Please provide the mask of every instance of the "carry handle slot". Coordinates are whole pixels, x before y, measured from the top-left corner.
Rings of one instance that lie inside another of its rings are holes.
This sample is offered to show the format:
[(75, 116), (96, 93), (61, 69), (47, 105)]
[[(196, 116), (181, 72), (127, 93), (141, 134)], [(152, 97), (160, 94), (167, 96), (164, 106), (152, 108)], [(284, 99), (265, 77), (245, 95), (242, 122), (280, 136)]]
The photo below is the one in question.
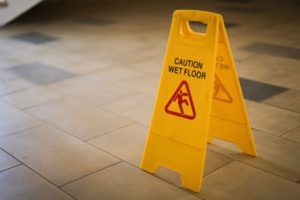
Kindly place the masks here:
[(207, 28), (207, 24), (201, 23), (203, 22), (195, 21), (188, 21), (188, 25), (192, 32), (193, 31), (195, 33), (202, 34), (206, 34)]
[[(183, 38), (187, 38), (192, 40), (203, 41), (203, 42), (207, 41), (207, 35), (214, 35), (217, 27), (217, 22), (218, 14), (203, 11), (187, 10), (178, 10), (174, 12), (175, 23), (175, 27), (177, 34)], [(195, 27), (199, 26), (199, 30)]]

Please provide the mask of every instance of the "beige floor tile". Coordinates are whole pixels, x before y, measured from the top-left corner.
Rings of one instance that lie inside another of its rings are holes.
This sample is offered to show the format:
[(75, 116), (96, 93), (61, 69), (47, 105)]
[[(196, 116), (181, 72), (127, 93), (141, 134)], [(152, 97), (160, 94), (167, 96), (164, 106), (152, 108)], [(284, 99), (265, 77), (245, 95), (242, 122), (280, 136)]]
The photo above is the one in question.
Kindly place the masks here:
[(283, 135), (283, 137), (288, 139), (291, 140), (295, 141), (296, 142), (300, 143), (300, 126), (288, 132), (287, 134)]
[[(299, 87), (298, 81), (300, 77), (299, 73), (297, 73), (283, 69), (273, 69), (270, 67), (265, 67), (257, 65), (250, 63), (244, 62), (238, 66), (238, 72), (239, 76), (250, 79), (271, 84), (289, 88), (296, 90), (300, 90), (300, 85)], [(255, 57), (251, 58), (254, 59)]]
[(287, 91), (282, 93), (278, 95), (272, 97), (264, 101), (262, 102), (270, 105), (282, 108), (300, 113), (300, 91), (294, 90), (289, 90)]
[(254, 128), (277, 136), (282, 135), (288, 131), (296, 127), (300, 124), (300, 114), (271, 106), (247, 100), (246, 102), (250, 118), (251, 126)]
[(109, 111), (105, 111), (99, 108), (94, 107), (87, 104), (82, 103), (76, 100), (68, 98), (63, 98), (58, 100), (53, 101), (46, 104), (31, 108), (26, 111), (37, 117), (42, 119), (59, 128), (83, 140), (87, 140), (88, 139), (104, 133), (127, 125), (133, 122), (117, 114), (115, 114)]
[(154, 97), (140, 94), (139, 95), (135, 95), (131, 97), (123, 98), (122, 100), (114, 101), (111, 103), (105, 104), (103, 107), (106, 109), (119, 114), (128, 118), (135, 121), (145, 125), (149, 125), (152, 113), (152, 111), (154, 103)]
[(82, 75), (78, 77), (52, 84), (51, 84), (46, 87), (49, 88), (53, 90), (63, 91), (68, 88), (76, 88), (74, 87), (83, 88), (93, 87), (92, 88), (98, 87), (102, 87), (114, 85), (120, 82), (132, 79), (133, 78), (141, 76), (144, 73), (138, 72), (135, 70), (117, 67), (108, 67), (110, 68), (101, 69), (89, 74)]
[(17, 165), (20, 164), (18, 161), (4, 151), (0, 149), (0, 171), (2, 171)]
[(48, 90), (48, 89), (41, 87), (36, 87), (31, 89), (30, 89), (2, 97), (1, 99), (6, 102), (17, 107), (18, 108), (23, 109), (45, 103), (52, 100), (62, 97), (62, 94)]
[(299, 82), (300, 78), (300, 73), (288, 72), (284, 70), (278, 70), (276, 71), (272, 71), (274, 72), (264, 74), (264, 76), (262, 76), (261, 80), (267, 80), (267, 82), (272, 84), (277, 85), (284, 87), (290, 88), (296, 90), (300, 90), (300, 86)]
[(92, 105), (99, 106), (112, 101), (121, 99), (128, 96), (135, 94), (135, 92), (130, 91), (127, 89), (121, 88), (117, 86), (107, 85), (103, 84), (99, 85), (95, 84), (84, 84), (80, 85), (77, 85), (67, 86), (59, 89), (60, 93), (62, 93), (70, 97)]
[(232, 159), (231, 159), (220, 154), (212, 151), (207, 150), (207, 152), (205, 164), (204, 176), (206, 176), (212, 173), (222, 167), (232, 162)]
[(52, 182), (57, 185), (62, 185), (79, 178), (118, 162), (119, 160), (97, 149), (92, 147), (88, 144), (81, 141), (63, 132), (48, 125), (42, 125), (42, 126), (7, 137), (0, 139), (0, 146), (15, 157)]
[[(251, 52), (241, 51), (240, 49), (240, 45), (242, 44), (247, 45), (252, 42), (246, 41), (248, 40), (244, 41), (239, 40), (236, 42), (231, 42), (231, 44), (237, 43), (241, 43), (237, 45), (232, 45), (232, 54), (237, 67), (241, 66), (239, 65), (241, 64), (237, 64), (236, 61), (242, 61), (240, 60), (250, 59), (255, 56), (255, 54)], [(233, 37), (234, 36), (230, 37), (233, 38)]]
[(0, 96), (8, 94), (15, 92), (21, 91), (29, 88), (34, 87), (34, 84), (21, 79), (15, 79), (11, 80), (4, 82), (0, 84)]
[[(299, 41), (299, 37), (298, 37), (297, 33), (299, 33), (299, 28), (298, 26), (294, 26), (294, 21), (292, 20), (287, 21), (289, 22), (283, 23), (278, 23), (271, 28), (262, 30), (262, 34), (266, 37), (263, 37), (263, 39), (269, 39), (269, 42), (273, 42), (276, 41), (277, 38), (281, 38), (285, 40), (285, 43), (281, 44), (284, 45), (289, 45), (294, 41)], [(285, 15), (289, 16), (288, 13), (285, 13)]]
[[(243, 77), (248, 79), (257, 80), (263, 82), (268, 81), (261, 78), (264, 74), (267, 74), (272, 72), (272, 70), (266, 67), (259, 67), (251, 64), (244, 60), (240, 61), (240, 64), (236, 65), (237, 69), (237, 70), (239, 77)], [(252, 58), (256, 56), (252, 56)]]
[[(148, 127), (138, 124), (133, 125), (129, 126), (98, 137), (89, 141), (89, 143), (114, 155), (121, 159), (126, 161), (138, 167), (140, 166), (140, 164), (148, 131)], [(208, 151), (207, 155), (204, 175), (207, 175), (229, 163), (232, 160), (214, 152)], [(181, 186), (180, 176), (176, 173), (170, 171), (163, 168), (159, 168), (155, 175), (177, 186)]]
[(236, 199), (238, 200), (242, 199), (247, 200), (254, 199), (259, 200), (272, 199), (276, 200), (287, 199), (293, 200), (299, 198), (300, 196), (299, 184), (297, 184), (257, 169), (238, 162), (234, 162), (220, 169), (214, 173), (208, 176), (204, 179), (203, 186), (202, 190), (199, 196), (205, 199), (220, 199), (224, 200), (228, 199), (232, 200)]
[[(18, 78), (14, 75), (10, 73), (3, 71), (4, 70), (0, 70), (0, 83), (3, 82), (15, 79), (16, 79)], [(1, 69), (1, 66), (0, 68)]]
[(119, 84), (117, 85), (123, 88), (125, 88), (138, 92), (148, 95), (154, 96), (155, 98), (158, 88), (159, 80), (159, 76), (157, 75), (145, 75), (122, 82)]
[(148, 127), (146, 126), (135, 123), (135, 124), (125, 127), (104, 135), (88, 141), (89, 143), (114, 155), (121, 159), (133, 164), (138, 167), (140, 163), (145, 144), (148, 131)]
[[(61, 68), (68, 71), (78, 74), (83, 74), (92, 72), (101, 69), (109, 67), (110, 66), (105, 63), (98, 62), (93, 62), (89, 59), (84, 58), (82, 55), (75, 55), (71, 54), (73, 55), (67, 55), (63, 57), (58, 57), (58, 58), (54, 60), (51, 56), (40, 59), (44, 62), (43, 63), (56, 66), (57, 68)], [(63, 54), (67, 54), (66, 52)]]
[(120, 81), (129, 80), (135, 77), (142, 75), (142, 73), (135, 70), (127, 69), (119, 67), (109, 67), (111, 68), (106, 68), (98, 71), (89, 76), (88, 76), (85, 78), (91, 79), (95, 79), (99, 80), (99, 82), (107, 84), (116, 84), (120, 82)]
[(63, 189), (74, 196), (80, 200), (84, 199), (88, 200), (97, 199), (108, 199), (112, 200), (114, 199), (119, 200), (124, 199), (135, 199), (139, 200), (150, 199), (162, 199), (166, 200), (185, 199), (197, 199), (190, 197), (191, 195), (175, 187), (144, 172), (125, 163), (120, 163), (84, 178), (63, 187)]
[[(61, 81), (48, 84), (44, 86), (46, 88), (52, 91), (59, 92), (64, 89), (68, 87), (73, 87), (77, 86), (79, 87), (83, 84), (85, 84), (84, 80), (85, 81), (90, 79), (85, 78), (88, 76), (86, 75), (79, 75), (81, 76), (76, 76), (72, 78), (66, 79)], [(94, 84), (93, 82), (92, 84)]]
[(72, 198), (64, 192), (55, 187), (36, 174), (24, 166), (22, 165), (17, 167), (16, 167), (0, 173), (0, 192), (2, 200), (32, 200), (36, 199), (43, 200), (70, 200), (74, 198)]
[(0, 137), (4, 136), (21, 131), (29, 128), (34, 127), (42, 123), (40, 120), (36, 119), (25, 113), (13, 107), (6, 103), (0, 101)]
[(269, 135), (259, 131), (254, 130), (253, 133), (255, 137), (255, 141), (257, 150), (257, 156), (256, 158), (242, 154), (236, 145), (219, 140), (215, 140), (212, 145), (209, 146), (209, 149), (213, 150), (230, 157), (233, 159), (246, 163), (250, 165), (279, 176), (284, 177), (293, 181), (297, 181), (300, 177), (300, 160), (298, 159), (300, 156), (300, 144), (292, 141), (286, 140), (276, 136)]
[(299, 73), (300, 73), (300, 71), (299, 67), (297, 67), (300, 63), (300, 61), (295, 59), (291, 59), (282, 57), (271, 56), (267, 55), (256, 55), (255, 57), (243, 60), (243, 64), (244, 63), (250, 68), (249, 70), (253, 69), (253, 67), (256, 71), (259, 68), (264, 68), (270, 70), (276, 71), (277, 70), (282, 70), (290, 72)]
[[(26, 63), (30, 63), (37, 59), (35, 59), (33, 56), (26, 54), (22, 54), (16, 55), (16, 53), (15, 49), (17, 49), (20, 47), (9, 47), (12, 48), (8, 51), (6, 51), (7, 55), (4, 57), (0, 59), (0, 69), (6, 69), (15, 66), (20, 65)], [(0, 45), (2, 51), (2, 47), (0, 43)]]
[[(145, 57), (135, 60), (129, 61), (131, 62), (126, 63), (126, 66), (131, 69), (136, 70), (147, 73), (147, 74), (160, 75), (161, 73), (162, 68), (163, 64), (163, 60), (165, 55), (164, 48), (163, 51), (159, 50), (158, 49), (158, 53), (154, 50), (155, 51), (151, 51), (151, 56)], [(165, 41), (164, 43), (166, 43)], [(156, 53), (153, 53), (154, 52)]]

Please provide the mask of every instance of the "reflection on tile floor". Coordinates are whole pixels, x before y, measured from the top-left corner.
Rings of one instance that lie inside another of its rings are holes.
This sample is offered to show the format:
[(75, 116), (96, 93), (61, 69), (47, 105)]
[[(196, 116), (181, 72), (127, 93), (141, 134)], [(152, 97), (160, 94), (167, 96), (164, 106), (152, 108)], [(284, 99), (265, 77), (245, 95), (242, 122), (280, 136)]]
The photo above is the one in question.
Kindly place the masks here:
[[(298, 20), (299, 14), (296, 0), (291, 3), (267, 0), (258, 2), (253, 0), (199, 1), (100, 1), (81, 3), (68, 0), (63, 2), (57, 1), (45, 1), (0, 31), (0, 200), (65, 199), (87, 200), (92, 199), (185, 199), (223, 199), (300, 199), (300, 66), (299, 52), (300, 44)], [(224, 17), (242, 85), (259, 157), (254, 158), (241, 153), (235, 145), (215, 139), (208, 147), (202, 192), (196, 194), (182, 188), (180, 177), (177, 173), (161, 167), (153, 176), (139, 169), (140, 161), (147, 135), (164, 55), (173, 10), (187, 8), (214, 11), (220, 11)], [(273, 10), (281, 9), (280, 19)]]
[(14, 66), (6, 69), (6, 71), (11, 73), (21, 78), (33, 83), (40, 85), (52, 83), (61, 81), (65, 79), (70, 78), (75, 76), (75, 74), (67, 71), (50, 66), (37, 62), (33, 63), (31, 63), (22, 65)]
[(244, 98), (255, 101), (260, 102), (264, 100), (268, 99), (272, 97), (288, 90), (288, 88), (281, 87), (273, 85), (260, 82), (247, 79), (243, 78), (240, 78), (240, 82), (243, 92)]
[(31, 33), (27, 33), (18, 35), (15, 35), (11, 38), (16, 39), (21, 41), (28, 42), (34, 44), (43, 44), (54, 41), (58, 40), (58, 38), (56, 37), (44, 34), (45, 33), (29, 32)]
[(245, 46), (240, 49), (244, 50), (263, 54), (278, 56), (285, 57), (293, 59), (297, 59), (300, 60), (300, 48), (297, 48), (280, 45), (266, 43), (256, 42)]

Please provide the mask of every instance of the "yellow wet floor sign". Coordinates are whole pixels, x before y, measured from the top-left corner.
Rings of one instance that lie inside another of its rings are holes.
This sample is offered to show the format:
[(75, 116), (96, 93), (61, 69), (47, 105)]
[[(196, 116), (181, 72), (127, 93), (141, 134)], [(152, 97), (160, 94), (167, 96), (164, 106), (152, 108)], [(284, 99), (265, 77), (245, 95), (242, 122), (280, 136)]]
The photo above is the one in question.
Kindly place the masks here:
[[(179, 10), (174, 12), (165, 59), (152, 120), (142, 161), (141, 168), (153, 174), (160, 165), (180, 173), (183, 186), (196, 192), (200, 191), (204, 168), (207, 143), (211, 142), (215, 137), (235, 143), (244, 153), (255, 156), (256, 151), (243, 98), (223, 20), (221, 15), (202, 11)], [(197, 21), (207, 25), (205, 34), (193, 31), (190, 26), (190, 21)]]

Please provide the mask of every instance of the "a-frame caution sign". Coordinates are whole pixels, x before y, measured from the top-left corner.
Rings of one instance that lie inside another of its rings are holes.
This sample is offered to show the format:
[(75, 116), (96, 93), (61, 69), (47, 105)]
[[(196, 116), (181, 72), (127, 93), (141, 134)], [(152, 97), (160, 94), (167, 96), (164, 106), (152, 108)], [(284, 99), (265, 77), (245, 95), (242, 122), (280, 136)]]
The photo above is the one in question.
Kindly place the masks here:
[[(141, 168), (153, 174), (160, 165), (180, 173), (183, 186), (194, 191), (200, 191), (203, 175), (207, 143), (212, 142), (213, 138), (220, 138), (237, 144), (244, 153), (255, 156), (256, 151), (247, 113), (229, 44), (222, 16), (218, 14), (200, 11), (179, 10), (174, 12), (171, 29), (158, 92), (155, 107), (147, 141), (142, 161)], [(205, 33), (194, 32), (189, 25), (189, 21), (198, 21), (208, 25)]]

